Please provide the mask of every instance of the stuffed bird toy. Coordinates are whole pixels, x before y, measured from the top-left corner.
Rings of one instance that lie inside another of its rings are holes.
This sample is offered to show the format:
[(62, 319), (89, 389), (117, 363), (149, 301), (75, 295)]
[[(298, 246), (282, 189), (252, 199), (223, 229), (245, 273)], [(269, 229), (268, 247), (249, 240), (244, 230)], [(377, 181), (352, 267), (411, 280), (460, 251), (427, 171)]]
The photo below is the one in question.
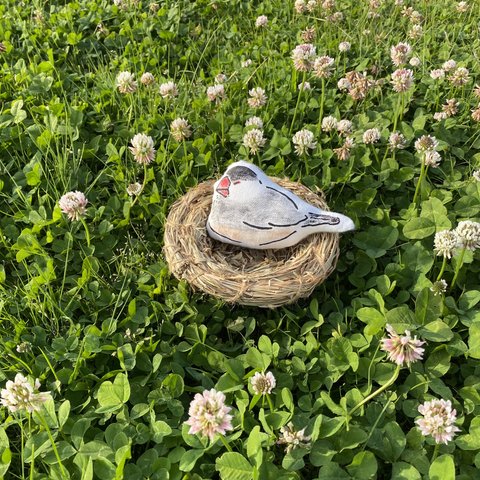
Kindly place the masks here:
[(223, 176), (215, 183), (211, 210), (207, 222), (207, 233), (214, 239), (242, 247), (257, 249), (276, 249), (285, 248), (296, 244), (312, 233), (322, 232), (337, 233), (347, 232), (355, 228), (353, 221), (347, 216), (337, 213), (324, 211), (307, 203), (288, 190), (272, 182), (261, 169), (245, 161), (240, 161), (229, 166)]

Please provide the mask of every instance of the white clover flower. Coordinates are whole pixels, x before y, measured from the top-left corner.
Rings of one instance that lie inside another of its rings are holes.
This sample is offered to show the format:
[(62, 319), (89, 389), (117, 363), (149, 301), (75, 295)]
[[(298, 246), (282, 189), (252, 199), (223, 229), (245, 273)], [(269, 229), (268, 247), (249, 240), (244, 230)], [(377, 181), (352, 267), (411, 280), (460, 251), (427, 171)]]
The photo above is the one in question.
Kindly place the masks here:
[(305, 428), (298, 431), (296, 431), (291, 421), (288, 424), (280, 429), (281, 435), (277, 443), (278, 444), (285, 445), (285, 452), (287, 454), (296, 448), (308, 448), (310, 444), (311, 437), (305, 435)]
[(434, 239), (434, 250), (437, 256), (443, 256), (449, 259), (451, 258), (456, 247), (458, 242), (456, 231), (447, 230), (443, 230), (436, 233)]
[(216, 84), (222, 84), (226, 82), (227, 80), (227, 76), (225, 74), (221, 73), (220, 73), (215, 76), (215, 80)]
[(122, 71), (117, 75), (116, 80), (116, 85), (120, 93), (125, 94), (132, 93), (137, 90), (138, 85), (134, 78), (134, 74), (127, 71)]
[(379, 129), (377, 128), (367, 129), (363, 134), (363, 142), (366, 144), (373, 144), (379, 141), (381, 137), (381, 133)]
[(456, 410), (452, 408), (451, 401), (434, 399), (424, 403), (418, 407), (418, 411), (424, 417), (415, 421), (424, 436), (431, 435), (437, 444), (442, 443), (446, 444), (454, 438), (456, 432), (461, 431), (458, 427), (454, 425), (456, 418)]
[(341, 42), (340, 41), (339, 48), (338, 46), (340, 52), (346, 52), (350, 50), (351, 49), (351, 45), (349, 42), (345, 41)]
[(72, 191), (63, 195), (59, 200), (58, 204), (62, 212), (65, 213), (70, 220), (78, 220), (85, 215), (86, 211), (86, 207), (88, 203), (87, 199), (83, 193), (79, 191)]
[(425, 154), (424, 162), (426, 166), (429, 166), (433, 168), (438, 167), (442, 159), (440, 154), (438, 152), (434, 151), (426, 151)]
[(264, 15), (260, 15), (262, 16), (257, 17), (255, 24), (256, 27), (259, 28), (266, 27), (268, 23), (268, 17)]
[(465, 248), (469, 250), (475, 250), (480, 247), (480, 223), (467, 220), (468, 221), (461, 221), (458, 225), (455, 230), (457, 237), (458, 242), (457, 246), (461, 248)]
[(266, 141), (263, 135), (263, 131), (254, 127), (253, 129), (249, 130), (244, 134), (243, 139), (243, 145), (249, 149), (250, 153), (255, 154), (265, 145)]
[(265, 91), (262, 87), (257, 87), (250, 90), (249, 89), (249, 94), (250, 98), (247, 101), (248, 105), (252, 108), (257, 108), (261, 107), (265, 105), (268, 97), (266, 96)]
[(307, 8), (307, 4), (306, 0), (296, 0), (294, 6), (296, 12), (301, 14), (305, 12)]
[(444, 114), (445, 113), (447, 117), (451, 117), (457, 114), (458, 112), (459, 102), (454, 98), (450, 98), (452, 99), (447, 99), (445, 104), (441, 106)]
[(392, 86), (393, 84), (393, 89), (397, 92), (404, 92), (409, 90), (413, 85), (414, 78), (413, 71), (409, 69), (396, 69), (391, 75), (392, 80), (391, 81)]
[(456, 68), (457, 64), (457, 63), (455, 60), (451, 59), (447, 61), (442, 65), (443, 70), (448, 72)]
[(472, 177), (475, 181), (480, 182), (480, 170), (476, 170), (472, 173)]
[(334, 66), (334, 58), (327, 56), (320, 56), (315, 59), (313, 66), (313, 72), (315, 77), (320, 78), (328, 78), (332, 75)]
[(435, 80), (441, 79), (445, 78), (445, 70), (443, 69), (435, 69), (430, 72), (430, 77)]
[(433, 116), (434, 120), (437, 121), (441, 121), (446, 119), (447, 118), (447, 114), (444, 112), (436, 112)]
[(177, 85), (172, 81), (167, 81), (169, 82), (162, 83), (159, 87), (160, 95), (165, 99), (171, 99), (178, 96), (178, 94), (179, 94)]
[(138, 133), (133, 137), (131, 141), (131, 145), (129, 148), (134, 157), (135, 161), (140, 164), (150, 164), (155, 157), (155, 151), (153, 138), (142, 133)]
[(291, 57), (293, 61), (294, 67), (297, 71), (301, 71), (303, 72), (310, 71), (313, 67), (316, 57), (316, 47), (309, 43), (304, 43), (306, 44), (297, 45), (291, 53)]
[(297, 87), (299, 91), (300, 90), (307, 91), (311, 90), (311, 84), (309, 82), (305, 81), (306, 82), (300, 82)]
[(399, 132), (392, 132), (389, 137), (389, 144), (390, 148), (395, 149), (401, 149), (405, 148), (406, 144), (407, 143), (405, 138), (404, 135)]
[(241, 64), (242, 68), (247, 68), (252, 64), (252, 60), (251, 59), (247, 59), (241, 62)]
[(424, 135), (415, 141), (415, 150), (418, 152), (436, 151), (438, 147), (438, 143), (437, 139), (433, 136), (429, 135)]
[(229, 413), (232, 408), (225, 405), (225, 395), (221, 392), (212, 389), (206, 390), (201, 394), (197, 393), (190, 404), (189, 411), (189, 418), (185, 423), (190, 426), (189, 433), (192, 435), (199, 433), (203, 436), (208, 436), (212, 442), (217, 433), (223, 435), (228, 431), (234, 429), (231, 423), (232, 417)]
[(422, 26), (417, 24), (418, 25), (413, 25), (411, 29), (408, 32), (408, 37), (414, 40), (418, 39), (419, 38), (423, 35), (423, 28)]
[(337, 131), (342, 135), (347, 135), (353, 132), (353, 125), (351, 121), (344, 119), (345, 120), (340, 120), (337, 124)]
[(322, 131), (329, 132), (330, 132), (337, 129), (337, 123), (338, 123), (336, 118), (332, 116), (327, 116), (322, 119), (322, 123), (321, 125)]
[(295, 151), (297, 155), (301, 155), (305, 154), (308, 155), (308, 149), (315, 149), (317, 144), (314, 138), (314, 133), (307, 129), (303, 129), (297, 132), (296, 132), (292, 139), (295, 146)]
[(422, 359), (424, 353), (424, 349), (422, 346), (425, 342), (417, 339), (415, 335), (412, 339), (410, 331), (406, 330), (403, 336), (398, 335), (391, 325), (387, 324), (386, 329), (389, 337), (381, 339), (381, 349), (388, 353), (388, 359), (398, 365), (405, 365), (410, 366), (410, 364)]
[(257, 395), (263, 395), (270, 394), (276, 385), (276, 380), (273, 374), (270, 372), (263, 373), (257, 372), (254, 376), (250, 378), (250, 382), (252, 387), (253, 392)]
[(469, 70), (467, 68), (463, 67), (458, 67), (452, 72), (448, 78), (452, 85), (457, 86), (463, 86), (467, 84), (470, 78)]
[(142, 184), (138, 183), (140, 182), (134, 182), (136, 183), (129, 184), (126, 189), (127, 194), (130, 196), (137, 196), (141, 193), (142, 189)]
[(342, 91), (349, 90), (352, 86), (351, 82), (346, 78), (341, 78), (337, 83), (337, 85), (338, 89)]
[(192, 133), (191, 128), (188, 121), (182, 118), (177, 118), (171, 122), (170, 128), (170, 132), (173, 138), (178, 142), (180, 142), (190, 137)]
[(468, 11), (469, 7), (469, 6), (468, 2), (464, 1), (460, 1), (456, 6), (456, 10), (460, 13), (464, 13)]
[(316, 38), (316, 32), (315, 27), (306, 27), (301, 33), (301, 37), (304, 42), (309, 43), (313, 42)]
[(308, 0), (306, 7), (306, 8), (309, 13), (313, 13), (317, 7), (317, 0)]
[(147, 86), (151, 85), (155, 82), (155, 78), (153, 74), (149, 72), (146, 72), (142, 74), (140, 81), (143, 85)]
[(25, 410), (30, 413), (35, 411), (39, 411), (44, 403), (51, 398), (50, 392), (35, 393), (40, 387), (40, 383), (37, 378), (33, 386), (28, 379), (18, 372), (15, 377), (14, 381), (7, 380), (5, 388), (1, 390), (0, 404), (6, 407), (10, 412), (15, 413), (15, 412)]
[(411, 46), (408, 43), (403, 42), (391, 47), (390, 56), (391, 54), (392, 63), (397, 67), (402, 65), (406, 63), (411, 54), (412, 50)]
[(27, 353), (32, 351), (32, 345), (31, 343), (26, 341), (27, 342), (22, 342), (16, 346), (16, 351), (19, 353)]
[(251, 116), (253, 117), (248, 118), (246, 122), (245, 123), (245, 127), (254, 127), (260, 129), (260, 130), (263, 129), (264, 125), (262, 119), (256, 116)]
[(223, 84), (216, 84), (207, 88), (207, 96), (209, 100), (209, 101), (214, 102), (214, 101), (218, 102), (224, 99), (225, 97), (225, 89)]
[(480, 103), (477, 107), (477, 108), (471, 110), (471, 117), (474, 121), (479, 122), (480, 122)]
[(345, 139), (344, 143), (341, 147), (334, 149), (334, 152), (337, 157), (340, 161), (345, 161), (349, 159), (351, 155), (351, 149), (352, 149), (354, 145), (354, 141), (351, 137), (347, 136)]
[(421, 61), (419, 57), (412, 57), (409, 62), (410, 65), (414, 67), (416, 67), (420, 66), (422, 62)]
[(434, 296), (437, 296), (445, 294), (447, 290), (448, 286), (447, 282), (443, 279), (442, 279), (433, 283), (432, 287), (429, 289), (433, 292)]

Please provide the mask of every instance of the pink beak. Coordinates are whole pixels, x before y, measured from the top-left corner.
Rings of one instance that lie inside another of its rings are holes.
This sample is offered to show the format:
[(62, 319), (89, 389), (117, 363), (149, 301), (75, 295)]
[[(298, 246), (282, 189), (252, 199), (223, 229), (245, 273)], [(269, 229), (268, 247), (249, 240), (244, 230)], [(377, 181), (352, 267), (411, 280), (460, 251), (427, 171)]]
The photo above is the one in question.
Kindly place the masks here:
[(229, 188), (231, 184), (231, 182), (228, 176), (224, 176), (220, 181), (216, 189), (216, 192), (223, 196), (225, 198), (229, 196)]

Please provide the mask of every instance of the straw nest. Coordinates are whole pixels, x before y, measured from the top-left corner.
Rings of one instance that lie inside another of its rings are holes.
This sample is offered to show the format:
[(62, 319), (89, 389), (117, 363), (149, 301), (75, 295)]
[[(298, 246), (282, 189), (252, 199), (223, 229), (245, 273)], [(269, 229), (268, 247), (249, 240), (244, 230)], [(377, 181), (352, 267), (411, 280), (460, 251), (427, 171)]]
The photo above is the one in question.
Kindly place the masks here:
[[(294, 302), (300, 298), (309, 296), (317, 285), (323, 282), (335, 268), (339, 252), (339, 234), (318, 233), (310, 235), (299, 244), (285, 249), (273, 250), (255, 250), (241, 248), (213, 240), (207, 235), (206, 224), (210, 210), (214, 180), (199, 184), (174, 203), (166, 220), (164, 242), (164, 253), (171, 272), (176, 278), (186, 280), (192, 287), (229, 302), (246, 305), (272, 308)], [(292, 191), (307, 202), (328, 211), (323, 194), (316, 194), (303, 185), (287, 180), (272, 178), (276, 183)]]

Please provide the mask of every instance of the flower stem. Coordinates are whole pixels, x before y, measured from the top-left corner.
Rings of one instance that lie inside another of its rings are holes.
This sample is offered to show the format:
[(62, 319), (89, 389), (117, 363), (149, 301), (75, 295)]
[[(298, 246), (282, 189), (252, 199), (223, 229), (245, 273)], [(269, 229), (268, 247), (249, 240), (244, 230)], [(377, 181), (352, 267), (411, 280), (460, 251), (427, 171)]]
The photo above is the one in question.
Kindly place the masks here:
[(88, 227), (84, 219), (85, 218), (80, 218), (81, 223), (82, 223), (85, 230), (86, 239), (87, 243), (87, 246), (90, 247), (90, 235)]
[(437, 277), (436, 281), (438, 281), (442, 278), (444, 271), (446, 267), (447, 259), (445, 255), (443, 258), (442, 266), (440, 271)]
[(54, 453), (59, 465), (62, 475), (65, 476), (65, 471), (60, 457), (54, 440), (47, 422), (41, 413), (37, 412), (38, 416), (42, 423), (45, 428), (53, 449)]
[(451, 283), (451, 288), (453, 288), (455, 284), (459, 273), (462, 266), (463, 266), (463, 262), (466, 249), (466, 247), (463, 247), (461, 251), (460, 256), (457, 262), (455, 270), (455, 273)]
[(431, 460), (431, 463), (433, 463), (436, 458), (437, 458), (439, 450), (440, 445), (438, 444), (436, 444), (434, 448)]
[(289, 135), (291, 135), (296, 117), (301, 97), (303, 92), (306, 76), (306, 72), (303, 72), (301, 87), (298, 93), (297, 100), (291, 125), (289, 131)]
[(233, 451), (231, 447), (224, 436), (225, 435), (220, 435), (220, 438), (222, 442), (228, 451), (231, 452)]
[(423, 179), (425, 175), (425, 154), (422, 155), (421, 164), (421, 169), (420, 174), (417, 185), (415, 191), (413, 202), (416, 206), (416, 201), (419, 193), (421, 189), (421, 185), (423, 181)]
[(357, 410), (372, 399), (384, 391), (393, 384), (398, 377), (402, 365), (397, 365), (393, 375), (387, 382), (375, 391), (366, 397), (360, 402), (352, 408), (348, 415), (350, 418), (356, 410)]
[(318, 126), (319, 134), (321, 133), (321, 129), (323, 116), (324, 105), (325, 95), (325, 80), (323, 77), (321, 80), (321, 94), (319, 112), (319, 117)]
[(275, 410), (273, 403), (269, 394), (268, 393), (264, 396), (266, 396), (268, 404), (269, 404), (270, 411), (272, 412), (276, 411)]

